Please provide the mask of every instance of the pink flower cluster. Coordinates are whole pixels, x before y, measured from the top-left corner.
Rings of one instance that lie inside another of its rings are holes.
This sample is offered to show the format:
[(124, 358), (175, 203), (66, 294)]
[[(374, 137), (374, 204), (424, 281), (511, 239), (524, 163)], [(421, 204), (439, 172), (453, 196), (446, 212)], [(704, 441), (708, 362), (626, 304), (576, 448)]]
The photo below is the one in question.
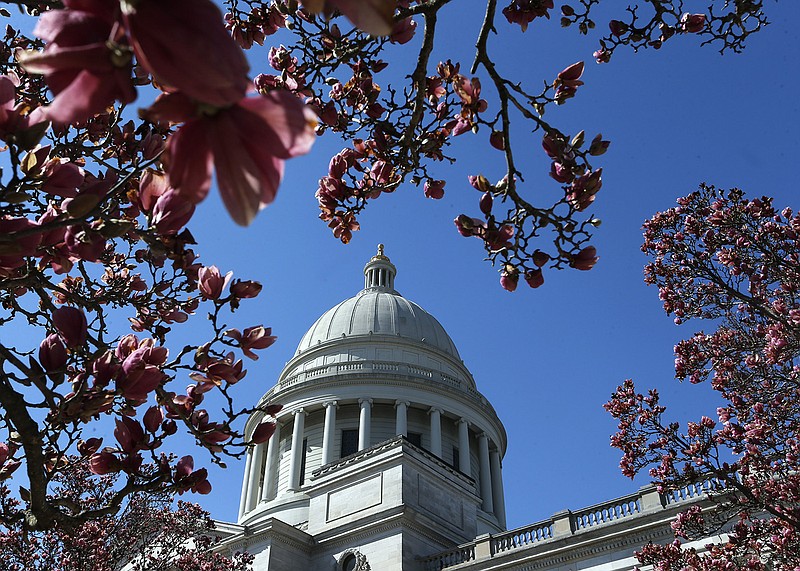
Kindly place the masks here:
[(19, 60), (28, 72), (42, 73), (55, 96), (43, 115), (58, 124), (83, 123), (115, 102), (130, 103), (137, 97), (132, 76), (134, 59), (166, 93), (144, 114), (167, 125), (183, 124), (168, 141), (165, 160), (172, 192), (166, 192), (154, 215), (154, 224), (173, 231), (178, 223), (163, 220), (191, 218), (192, 206), (204, 199), (210, 186), (212, 173), (216, 170), (223, 201), (236, 223), (248, 225), (260, 209), (273, 200), (283, 173), (283, 160), (307, 152), (313, 141), (314, 116), (294, 97), (283, 93), (247, 98), (249, 67), (243, 53), (225, 29), (219, 9), (209, 0), (173, 0), (167, 3), (150, 0), (123, 2), (95, 0), (64, 0), (65, 9), (47, 12), (41, 17), (34, 33), (48, 42), (44, 50), (21, 52)]

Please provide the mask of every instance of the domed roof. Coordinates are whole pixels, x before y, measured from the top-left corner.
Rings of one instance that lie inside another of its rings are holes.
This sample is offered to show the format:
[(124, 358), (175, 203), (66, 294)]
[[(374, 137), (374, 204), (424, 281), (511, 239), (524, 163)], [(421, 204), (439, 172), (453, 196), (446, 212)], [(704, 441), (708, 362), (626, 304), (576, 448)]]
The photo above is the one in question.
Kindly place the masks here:
[(378, 253), (365, 265), (365, 288), (355, 296), (340, 303), (323, 314), (310, 328), (299, 343), (295, 356), (328, 341), (362, 335), (390, 335), (425, 343), (455, 358), (460, 358), (454, 343), (441, 324), (430, 314), (417, 304), (401, 296), (393, 287), (396, 268), (383, 253), (383, 246), (379, 245)]

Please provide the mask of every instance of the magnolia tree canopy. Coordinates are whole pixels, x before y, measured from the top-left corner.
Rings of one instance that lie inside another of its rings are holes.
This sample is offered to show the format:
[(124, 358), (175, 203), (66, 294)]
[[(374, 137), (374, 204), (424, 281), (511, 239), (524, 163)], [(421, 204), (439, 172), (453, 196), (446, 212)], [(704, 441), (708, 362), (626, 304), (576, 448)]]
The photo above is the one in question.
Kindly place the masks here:
[[(680, 1), (647, 0), (626, 8), (614, 1), (580, 0), (557, 7), (548, 0), (486, 1), (484, 12), (467, 14), (481, 22), (473, 62), (432, 60), (439, 16), (450, 0), (225, 1), (226, 16), (209, 0), (66, 0), (9, 2), (36, 21), (31, 36), (8, 25), (0, 59), (0, 139), (4, 140), (0, 202), (0, 320), (5, 332), (24, 327), (38, 341), (30, 346), (4, 334), (0, 351), (0, 486), (18, 485), (20, 503), (4, 502), (0, 518), (4, 525), (36, 530), (74, 528), (119, 511), (131, 493), (210, 492), (206, 473), (185, 450), (173, 457), (163, 452), (178, 431), (186, 432), (218, 463), (271, 436), (279, 403), (243, 408), (234, 401), (235, 385), (246, 378), (242, 358), (256, 359), (276, 338), (260, 323), (237, 329), (226, 326), (231, 313), (257, 296), (262, 286), (200, 260), (188, 225), (215, 182), (228, 213), (238, 224), (247, 225), (276, 195), (287, 159), (308, 152), (316, 136), (340, 137), (344, 144), (321, 173), (317, 193), (321, 218), (341, 241), (348, 242), (366, 205), (402, 186), (419, 187), (431, 200), (443, 197), (447, 184), (428, 173), (436, 163), (457, 161), (450, 151), (452, 138), (478, 136), (505, 166), (506, 176), (492, 182), (479, 172), (461, 172), (480, 193), (455, 221), (455, 231), (483, 241), (489, 259), (499, 267), (502, 287), (514, 291), (521, 278), (534, 288), (542, 285), (547, 269), (591, 269), (598, 257), (589, 240), (598, 222), (585, 213), (603, 186), (600, 159), (610, 144), (600, 134), (567, 133), (544, 118), (547, 109), (579, 96), (585, 62), (552, 62), (560, 72), (544, 78), (514, 77), (514, 68), (493, 55), (504, 34), (517, 27), (531, 35), (549, 20), (598, 38), (598, 50), (589, 57), (607, 65), (618, 49), (655, 49), (686, 36), (698, 36), (717, 50), (737, 52), (767, 21), (760, 1), (709, 2), (705, 12), (686, 13)], [(81, 458), (95, 475), (118, 474), (117, 482), (98, 503), (60, 502), (53, 486)], [(534, 193), (515, 163), (517, 139), (526, 150), (534, 146), (551, 165), (550, 177), (538, 182), (556, 192)], [(209, 328), (194, 328), (191, 344), (170, 342), (193, 314), (209, 315)], [(243, 51), (264, 45), (271, 71), (252, 76)], [(246, 441), (240, 419), (255, 412), (263, 420)], [(614, 18), (596, 22), (599, 5), (617, 11)], [(103, 439), (93, 431), (110, 427)]]
[[(619, 429), (611, 444), (623, 451), (622, 472), (631, 477), (645, 469), (664, 492), (701, 482), (716, 502), (716, 509), (704, 512), (696, 505), (672, 523), (678, 540), (667, 546), (649, 545), (639, 553), (639, 560), (660, 570), (749, 568), (754, 569), (796, 569), (800, 564), (800, 409), (797, 404), (800, 396), (800, 215), (787, 208), (778, 210), (769, 197), (748, 199), (737, 189), (725, 192), (706, 186), (677, 202), (679, 206), (658, 214), (646, 223), (643, 250), (654, 259), (645, 269), (646, 282), (657, 285), (664, 309), (677, 323), (707, 319), (710, 331), (701, 331), (676, 345), (675, 376), (693, 383), (709, 382), (720, 398), (721, 407), (685, 425), (669, 421), (657, 391), (638, 393), (630, 380), (619, 387), (606, 408), (619, 422)], [(707, 554), (681, 549), (681, 539), (701, 539), (727, 530), (729, 542), (712, 546)]]

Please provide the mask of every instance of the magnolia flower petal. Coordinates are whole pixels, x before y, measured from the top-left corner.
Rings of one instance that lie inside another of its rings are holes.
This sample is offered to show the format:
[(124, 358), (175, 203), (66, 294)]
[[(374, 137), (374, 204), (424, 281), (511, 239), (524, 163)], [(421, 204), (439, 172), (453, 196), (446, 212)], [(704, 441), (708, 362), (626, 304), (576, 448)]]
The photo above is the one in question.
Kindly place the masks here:
[(251, 223), (261, 206), (262, 172), (242, 143), (233, 123), (225, 118), (221, 118), (214, 122), (214, 135), (211, 137), (214, 161), (217, 173), (217, 180), (223, 202), (232, 218), (237, 224), (245, 226)]
[(154, 76), (161, 83), (175, 88), (198, 100), (218, 106), (223, 106), (236, 102), (245, 95), (249, 83), (248, 76), (249, 66), (243, 53), (225, 29), (221, 12), (210, 0), (172, 0), (168, 2), (157, 0), (140, 0), (135, 3), (129, 3), (130, 8), (125, 10), (125, 20), (128, 26), (137, 58)]
[(343, 13), (358, 28), (372, 35), (389, 35), (392, 30), (392, 17), (397, 4), (395, 0), (329, 0), (329, 4)]
[[(99, 76), (89, 71), (81, 71), (65, 89), (61, 90), (45, 111), (47, 118), (55, 122), (64, 124), (85, 121), (101, 110), (112, 104), (119, 96), (117, 85), (105, 76)], [(135, 99), (135, 90), (132, 89), (132, 93), (124, 94), (123, 102), (127, 103)]]
[(258, 141), (267, 147), (272, 155), (285, 159), (307, 153), (315, 140), (314, 128), (316, 119), (312, 111), (293, 95), (286, 91), (277, 90), (262, 96), (242, 99), (237, 107), (231, 108), (231, 116), (244, 140)]
[(195, 120), (186, 123), (172, 134), (168, 142), (168, 175), (171, 186), (179, 190), (181, 194), (196, 204), (205, 199), (211, 184), (211, 178), (214, 164), (208, 137), (208, 123), (203, 120)]

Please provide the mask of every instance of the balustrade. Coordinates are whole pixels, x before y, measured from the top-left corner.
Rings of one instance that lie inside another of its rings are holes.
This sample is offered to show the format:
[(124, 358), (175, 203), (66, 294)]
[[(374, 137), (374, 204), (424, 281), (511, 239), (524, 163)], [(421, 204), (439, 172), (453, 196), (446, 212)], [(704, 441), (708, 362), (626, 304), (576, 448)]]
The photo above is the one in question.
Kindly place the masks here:
[(473, 543), (454, 548), (450, 550), (422, 559), (422, 566), (425, 571), (439, 571), (444, 568), (454, 566), (466, 562), (475, 560), (475, 545)]
[(492, 547), (491, 552), (494, 554), (536, 543), (553, 537), (553, 520), (549, 519), (544, 521), (536, 523), (500, 534), (492, 536)]
[(600, 504), (572, 513), (573, 521), (573, 530), (578, 530), (621, 519), (641, 512), (641, 508), (639, 500), (639, 494), (637, 493)]

